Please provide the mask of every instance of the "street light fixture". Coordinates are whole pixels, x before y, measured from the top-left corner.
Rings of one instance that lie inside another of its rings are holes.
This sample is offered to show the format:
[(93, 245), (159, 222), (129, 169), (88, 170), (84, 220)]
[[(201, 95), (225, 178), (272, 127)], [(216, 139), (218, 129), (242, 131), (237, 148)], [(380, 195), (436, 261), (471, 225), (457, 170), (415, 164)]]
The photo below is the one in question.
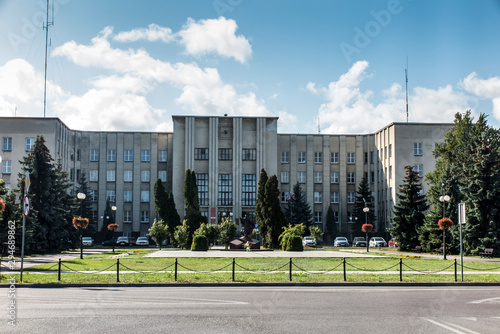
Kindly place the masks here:
[[(442, 201), (443, 211), (442, 218), (445, 218), (445, 208), (446, 202), (449, 202), (450, 200), (450, 196), (446, 195), (445, 194), (445, 185), (446, 184), (442, 183), (442, 190), (443, 194), (439, 199), (441, 203)], [(446, 229), (443, 229), (443, 259), (446, 260)]]
[[(116, 223), (116, 212), (117, 208), (116, 206), (112, 206), (111, 209), (113, 211), (114, 223), (115, 225)], [(113, 228), (113, 234), (112, 238), (113, 242), (112, 240), (113, 246), (113, 254), (115, 251), (115, 229), (117, 228)]]
[[(365, 224), (368, 224), (367, 219), (367, 215), (370, 210), (366, 205), (366, 200), (365, 202), (365, 208), (364, 206), (363, 211), (365, 214)], [(366, 234), (366, 238), (367, 252), (369, 252), (369, 248), (368, 235), (368, 231)]]
[[(77, 198), (82, 201), (81, 205), (80, 216), (84, 215), (83, 214), (83, 201), (86, 197), (85, 193), (80, 192), (77, 194)], [(79, 228), (80, 232), (80, 249), (81, 247), (80, 254), (80, 259), (83, 259), (83, 249), (82, 232), (82, 228)]]

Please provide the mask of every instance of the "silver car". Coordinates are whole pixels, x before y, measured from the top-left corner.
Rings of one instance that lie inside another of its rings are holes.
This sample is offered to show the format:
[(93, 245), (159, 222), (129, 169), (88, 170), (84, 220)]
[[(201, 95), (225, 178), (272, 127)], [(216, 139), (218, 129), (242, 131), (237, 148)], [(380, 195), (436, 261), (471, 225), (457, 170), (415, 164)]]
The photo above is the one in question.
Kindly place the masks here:
[(373, 237), (370, 239), (369, 246), (370, 247), (386, 247), (387, 245), (386, 241), (381, 237)]
[(349, 243), (346, 237), (336, 237), (334, 241), (334, 247), (345, 247), (349, 246)]
[(89, 247), (93, 246), (93, 238), (91, 237), (83, 237), (82, 240), (82, 245), (85, 246), (89, 246)]

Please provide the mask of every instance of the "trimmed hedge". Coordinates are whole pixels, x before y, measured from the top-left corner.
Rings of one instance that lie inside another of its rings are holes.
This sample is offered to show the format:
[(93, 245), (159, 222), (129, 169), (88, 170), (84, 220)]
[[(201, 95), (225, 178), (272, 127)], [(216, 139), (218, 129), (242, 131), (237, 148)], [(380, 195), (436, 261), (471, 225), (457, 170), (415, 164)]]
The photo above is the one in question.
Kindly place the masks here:
[(283, 238), (282, 249), (285, 251), (303, 251), (303, 246), (301, 237), (297, 235), (285, 235)]
[(196, 235), (198, 236), (194, 236), (191, 248), (191, 251), (207, 251), (209, 247), (208, 240), (204, 235)]

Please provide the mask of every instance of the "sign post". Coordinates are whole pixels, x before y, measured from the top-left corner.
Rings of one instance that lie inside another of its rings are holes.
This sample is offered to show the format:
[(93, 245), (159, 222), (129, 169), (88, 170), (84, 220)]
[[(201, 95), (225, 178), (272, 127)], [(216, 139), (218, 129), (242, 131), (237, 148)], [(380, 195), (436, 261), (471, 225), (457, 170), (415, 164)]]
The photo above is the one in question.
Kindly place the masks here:
[(20, 282), (22, 282), (23, 278), (23, 264), (24, 260), (25, 238), (25, 230), (26, 218), (29, 214), (30, 204), (28, 193), (30, 185), (30, 180), (29, 173), (25, 173), (25, 179), (24, 196), (22, 205), (23, 215), (22, 239), (21, 254), (21, 259), (20, 278)]
[(463, 251), (462, 230), (462, 225), (465, 224), (466, 220), (465, 203), (459, 203), (458, 206), (458, 214), (459, 228), (460, 246), (461, 266), (461, 280), (463, 283)]

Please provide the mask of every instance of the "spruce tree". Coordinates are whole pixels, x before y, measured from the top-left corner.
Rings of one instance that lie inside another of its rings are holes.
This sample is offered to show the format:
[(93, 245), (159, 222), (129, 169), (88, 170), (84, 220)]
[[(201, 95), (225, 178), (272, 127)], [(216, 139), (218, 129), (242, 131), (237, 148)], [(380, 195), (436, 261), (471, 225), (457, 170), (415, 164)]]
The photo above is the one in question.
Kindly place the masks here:
[(168, 196), (166, 191), (160, 178), (155, 183), (154, 187), (155, 207), (155, 211), (158, 216), (161, 220), (165, 221), (166, 218), (168, 213), (168, 206), (167, 202), (168, 200)]
[(294, 225), (303, 223), (308, 229), (312, 225), (312, 221), (313, 215), (309, 204), (307, 201), (305, 192), (302, 191), (299, 183), (297, 182), (294, 186), (289, 200), (285, 208), (285, 215), (287, 220), (289, 224)]
[(327, 235), (329, 235), (330, 236), (332, 241), (334, 240), (337, 235), (337, 230), (338, 232), (337, 225), (337, 221), (334, 215), (334, 214), (331, 204), (328, 208), (326, 218), (326, 223)]
[(257, 196), (256, 200), (255, 213), (256, 221), (259, 227), (259, 232), (261, 236), (265, 235), (267, 233), (265, 224), (263, 224), (264, 220), (263, 210), (266, 205), (265, 200), (265, 186), (268, 179), (267, 172), (262, 168), (260, 173), (258, 185)]
[(286, 219), (284, 213), (281, 208), (280, 199), (279, 183), (276, 175), (272, 175), (266, 183), (264, 202), (266, 206), (262, 208), (263, 218), (263, 222), (261, 223), (262, 229), (266, 234), (262, 234), (263, 240), (263, 246), (267, 248), (274, 249), (279, 248), (279, 237), (286, 225)]
[(403, 180), (404, 184), (399, 187), (397, 195), (397, 202), (392, 209), (393, 213), (393, 217), (391, 217), (392, 225), (390, 232), (397, 242), (399, 249), (405, 251), (409, 250), (418, 245), (418, 229), (424, 224), (424, 213), (428, 207), (424, 195), (421, 194), (422, 188), (419, 182), (419, 178), (418, 173), (414, 171), (412, 166), (405, 166), (405, 177)]
[(361, 236), (365, 236), (365, 232), (362, 232), (361, 227), (365, 222), (365, 213), (363, 210), (366, 206), (370, 209), (366, 216), (367, 219), (367, 223), (371, 224), (375, 226), (376, 217), (374, 207), (374, 199), (371, 192), (367, 179), (363, 177), (360, 183), (356, 194), (355, 205), (353, 213), (353, 222), (351, 225), (352, 232), (354, 237)]
[(181, 220), (176, 208), (173, 193), (169, 192), (167, 199), (166, 208), (166, 214), (164, 222), (166, 226), (167, 235), (170, 241), (174, 246), (178, 246), (174, 236), (176, 229), (176, 227), (181, 225)]
[(185, 212), (184, 219), (186, 223), (188, 230), (189, 235), (188, 240), (188, 247), (190, 246), (194, 232), (199, 228), (202, 223), (206, 222), (206, 219), (201, 214), (199, 210), (198, 193), (196, 181), (196, 175), (194, 171), (187, 169), (185, 173), (184, 196), (185, 208)]

